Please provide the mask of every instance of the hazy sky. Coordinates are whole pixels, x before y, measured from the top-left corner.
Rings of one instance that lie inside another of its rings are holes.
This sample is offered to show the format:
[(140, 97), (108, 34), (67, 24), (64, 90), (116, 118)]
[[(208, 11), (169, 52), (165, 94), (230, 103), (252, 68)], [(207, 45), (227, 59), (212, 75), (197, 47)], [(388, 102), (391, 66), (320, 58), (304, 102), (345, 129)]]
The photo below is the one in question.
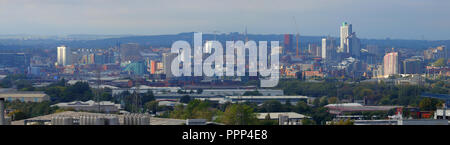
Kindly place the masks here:
[(360, 38), (380, 38), (427, 39), (431, 40), (442, 39), (450, 39), (450, 0), (0, 0), (0, 34), (22, 34), (45, 35), (78, 34), (133, 34), (144, 35), (167, 34), (196, 31), (210, 33), (214, 31), (227, 32), (243, 32), (246, 25), (249, 33), (262, 33), (266, 34), (297, 33), (293, 18), (295, 16), (298, 26), (301, 35), (311, 35), (315, 36), (324, 35), (339, 36), (339, 27), (344, 20), (354, 25), (353, 29)]

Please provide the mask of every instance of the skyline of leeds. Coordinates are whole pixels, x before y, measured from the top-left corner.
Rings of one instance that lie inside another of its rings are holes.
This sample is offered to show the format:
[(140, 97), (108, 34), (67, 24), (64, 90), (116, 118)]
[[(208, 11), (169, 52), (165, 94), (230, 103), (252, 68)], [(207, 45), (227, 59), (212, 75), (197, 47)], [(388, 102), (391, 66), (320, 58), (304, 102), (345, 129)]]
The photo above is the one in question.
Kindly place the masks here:
[(196, 32), (211, 33), (219, 31), (220, 33), (237, 32), (242, 32), (247, 28), (249, 34), (272, 34), (299, 33), (304, 36), (328, 36), (339, 37), (339, 32), (336, 26), (345, 21), (360, 26), (353, 31), (357, 31), (360, 38), (386, 39), (384, 38), (401, 39), (432, 40), (450, 40), (450, 18), (449, 20), (450, 10), (445, 7), (450, 5), (450, 1), (442, 0), (419, 1), (415, 0), (403, 0), (391, 1), (387, 0), (375, 1), (362, 0), (358, 1), (346, 0), (333, 1), (315, 0), (288, 0), (276, 1), (260, 0), (256, 1), (252, 0), (243, 2), (235, 0), (227, 1), (209, 1), (205, 0), (185, 1), (178, 0), (172, 1), (157, 0), (153, 1), (135, 0), (131, 1), (119, 0), (112, 2), (105, 0), (81, 0), (77, 1), (57, 0), (28, 1), (24, 0), (1, 0), (0, 5), (0, 23), (2, 23), (1, 35), (27, 34), (32, 35), (98, 34), (115, 35), (119, 34), (136, 35), (148, 35), (175, 34), (185, 32)]
[[(14, 129), (34, 125), (43, 127), (28, 127), (34, 130), (59, 128), (65, 126), (74, 126), (67, 129), (81, 129), (82, 134), (68, 135), (69, 130), (51, 132), (65, 136), (57, 137), (51, 134), (26, 131), (23, 137), (35, 137), (36, 133), (43, 136), (38, 139), (57, 138), (86, 142), (86, 136), (105, 141), (127, 141), (131, 139), (148, 143), (162, 142), (168, 144), (203, 144), (208, 143), (231, 144), (282, 144), (280, 140), (293, 143), (330, 141), (334, 143), (342, 141), (360, 143), (357, 139), (386, 142), (389, 137), (399, 141), (410, 140), (435, 140), (439, 138), (430, 127), (419, 127), (427, 131), (404, 130), (416, 125), (439, 125), (438, 130), (442, 130), (450, 124), (450, 0), (235, 0), (7, 0), (0, 0), (0, 131), (17, 136), (18, 133), (2, 130), (4, 125)], [(144, 133), (117, 130), (112, 128), (141, 129)], [(99, 128), (92, 132), (84, 131), (94, 125), (109, 126)], [(336, 127), (336, 125), (354, 125), (360, 127)], [(324, 139), (316, 140), (304, 135), (310, 135)], [(100, 134), (114, 138), (99, 138)], [(386, 136), (380, 140), (375, 138), (381, 135)], [(409, 136), (405, 138), (397, 137), (401, 134)], [(364, 131), (350, 131), (359, 128)], [(351, 133), (341, 133), (342, 129)], [(413, 134), (420, 138), (411, 138)], [(106, 129), (106, 133), (98, 132)]]

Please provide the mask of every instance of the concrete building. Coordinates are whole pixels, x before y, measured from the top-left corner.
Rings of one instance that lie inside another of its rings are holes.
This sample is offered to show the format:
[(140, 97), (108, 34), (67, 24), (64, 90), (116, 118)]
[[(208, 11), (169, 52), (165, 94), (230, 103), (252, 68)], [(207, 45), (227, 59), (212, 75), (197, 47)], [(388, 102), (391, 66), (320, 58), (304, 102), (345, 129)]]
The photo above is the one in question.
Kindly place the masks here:
[(19, 91), (15, 92), (4, 92), (0, 93), (0, 98), (4, 98), (7, 101), (13, 101), (18, 100), (24, 102), (39, 102), (46, 101), (50, 100), (50, 97), (46, 94), (44, 92), (28, 91)]
[(303, 119), (307, 119), (311, 118), (311, 117), (293, 112), (269, 112), (265, 113), (257, 113), (257, 119), (260, 120), (265, 120), (268, 115), (271, 120), (279, 120), (279, 124), (282, 125), (301, 125)]
[(173, 75), (171, 69), (171, 65), (174, 59), (175, 59), (177, 55), (173, 53), (163, 53), (162, 60), (163, 61), (164, 73), (166, 76), (166, 78), (171, 78), (175, 75)]
[(322, 41), (321, 55), (322, 59), (335, 59), (336, 56), (335, 52), (336, 54), (336, 43), (334, 38), (333, 38), (327, 37), (329, 38), (323, 38)]
[(386, 54), (383, 59), (383, 66), (384, 70), (383, 74), (386, 78), (387, 77), (391, 75), (399, 74), (400, 73), (399, 68), (399, 57), (398, 52), (391, 52)]
[(28, 66), (30, 66), (30, 59), (32, 57), (28, 54), (22, 53), (0, 53), (0, 67), (17, 67), (21, 69), (19, 70), (25, 71)]
[(244, 95), (245, 92), (248, 92), (257, 91), (263, 95), (268, 96), (280, 96), (284, 95), (284, 94), (283, 90), (267, 89), (204, 89), (202, 93), (204, 95), (214, 95), (231, 96), (235, 96)]
[(419, 59), (407, 59), (403, 61), (403, 72), (404, 70), (403, 74), (420, 74), (424, 73), (424, 68), (423, 61)]
[(358, 103), (344, 103), (340, 104), (329, 104), (325, 106), (325, 107), (329, 109), (329, 113), (334, 114), (339, 114), (349, 112), (358, 112), (377, 111), (388, 111), (396, 108), (400, 108), (403, 106), (368, 106), (362, 105)]
[(57, 64), (61, 66), (71, 65), (71, 53), (70, 49), (65, 46), (61, 46), (57, 47)]
[(356, 33), (355, 32), (351, 33), (347, 38), (347, 53), (352, 54), (350, 55), (356, 58), (358, 58), (362, 55), (360, 55), (361, 51), (361, 46), (360, 39), (356, 37)]
[(308, 97), (306, 96), (226, 96), (225, 99), (233, 103), (242, 102), (246, 102), (259, 103), (257, 104), (263, 103), (266, 101), (274, 100), (278, 101), (282, 103), (286, 103), (288, 101), (292, 103), (293, 104), (295, 104), (300, 101), (304, 101), (306, 102), (308, 101)]
[(348, 24), (347, 22), (343, 22), (341, 27), (340, 28), (340, 49), (339, 47), (338, 52), (342, 53), (344, 52), (349, 53), (345, 51), (348, 50), (348, 43), (349, 43), (347, 38), (352, 34), (352, 24)]
[[(445, 109), (437, 109), (434, 114), (434, 119), (443, 119), (443, 110)], [(445, 113), (446, 111), (446, 119), (449, 120), (450, 118), (450, 109), (446, 109)]]
[(77, 101), (66, 103), (59, 103), (51, 106), (58, 106), (59, 108), (68, 109), (73, 109), (77, 111), (99, 111), (100, 108), (100, 112), (117, 113), (121, 109), (121, 105), (119, 104), (114, 104), (113, 102), (107, 101), (102, 101), (98, 103), (94, 101), (90, 100), (90, 101), (83, 102), (81, 101)]

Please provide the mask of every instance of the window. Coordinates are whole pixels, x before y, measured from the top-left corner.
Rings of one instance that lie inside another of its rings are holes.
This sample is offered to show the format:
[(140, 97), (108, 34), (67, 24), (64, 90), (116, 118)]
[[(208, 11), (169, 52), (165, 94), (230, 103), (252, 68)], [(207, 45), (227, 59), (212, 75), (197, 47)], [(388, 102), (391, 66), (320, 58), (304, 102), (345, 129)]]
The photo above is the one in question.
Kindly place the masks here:
[(38, 102), (38, 98), (34, 98), (34, 102)]

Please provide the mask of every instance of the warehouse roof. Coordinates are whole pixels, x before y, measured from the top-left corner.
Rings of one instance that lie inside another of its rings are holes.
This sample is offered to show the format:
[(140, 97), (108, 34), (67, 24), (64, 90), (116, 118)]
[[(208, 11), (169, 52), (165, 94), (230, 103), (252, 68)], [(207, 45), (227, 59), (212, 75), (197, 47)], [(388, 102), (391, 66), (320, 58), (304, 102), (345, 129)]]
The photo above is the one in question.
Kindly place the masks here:
[(268, 112), (266, 113), (257, 113), (257, 118), (261, 120), (262, 120), (263, 118), (264, 120), (267, 115), (268, 114), (269, 114), (271, 119), (278, 119), (279, 115), (288, 115), (289, 118), (294, 119), (300, 119), (309, 118), (311, 117), (301, 114), (300, 114), (293, 112)]
[(13, 92), (6, 92), (0, 93), (0, 98), (17, 97), (44, 97), (49, 96), (43, 92), (33, 91), (15, 91)]
[(305, 96), (228, 96), (225, 98), (234, 99), (306, 99), (309, 97)]

